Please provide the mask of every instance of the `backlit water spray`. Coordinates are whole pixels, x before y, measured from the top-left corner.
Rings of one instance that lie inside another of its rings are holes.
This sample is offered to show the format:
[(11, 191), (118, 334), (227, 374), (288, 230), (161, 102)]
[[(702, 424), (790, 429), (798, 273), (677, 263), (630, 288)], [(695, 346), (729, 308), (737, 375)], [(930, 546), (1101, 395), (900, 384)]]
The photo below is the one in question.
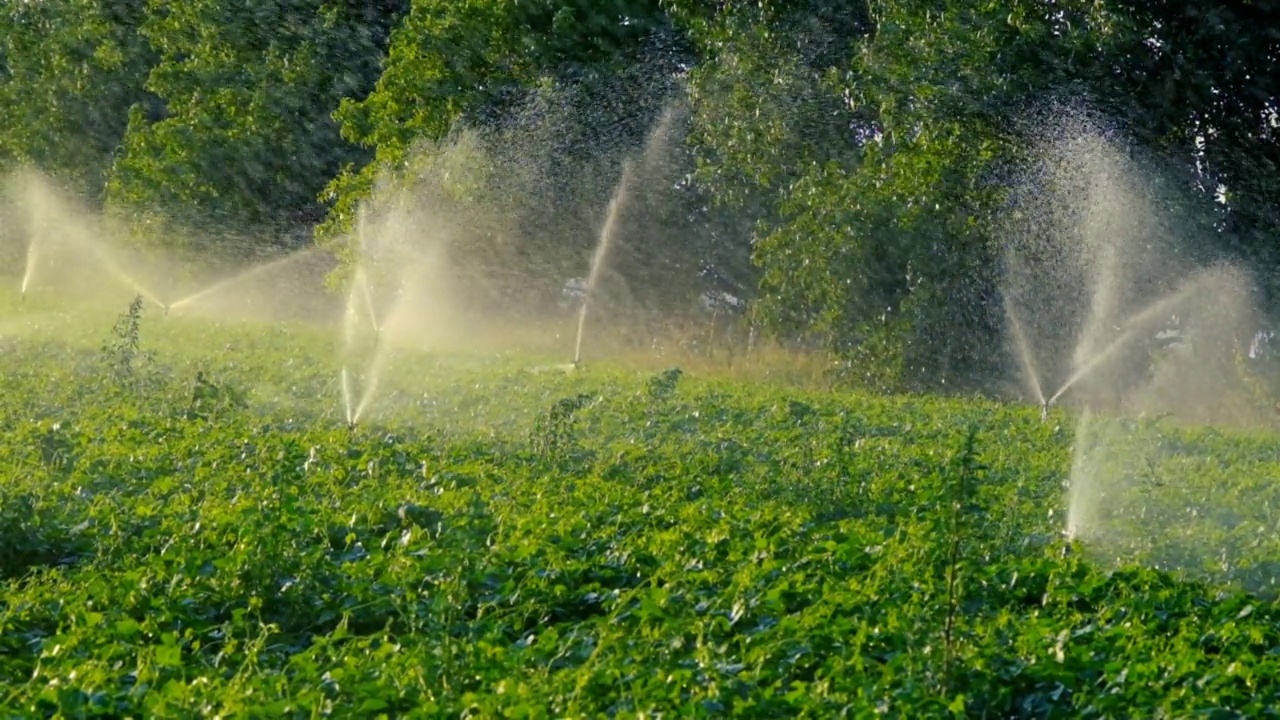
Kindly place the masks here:
[(380, 325), (373, 300), (367, 277), (362, 274), (359, 279), (358, 282), (371, 326), (376, 334), (380, 333)]
[(169, 310), (175, 310), (229, 290), (237, 288), (253, 280), (276, 270), (287, 267), (301, 259), (310, 257), (315, 254), (315, 249), (305, 249), (267, 262), (215, 283), (204, 289), (173, 302), (169, 306)]
[(340, 383), (346, 421), (349, 426), (354, 426), (354, 414), (352, 402), (352, 396), (349, 373), (347, 367), (343, 366), (340, 372)]
[(583, 297), (579, 311), (573, 365), (579, 367), (582, 357), (583, 340), (588, 311), (596, 294), (604, 266), (610, 250), (615, 241), (619, 216), (630, 191), (631, 177), (632, 173), (629, 161), (624, 161), (621, 176), (608, 206), (606, 217), (597, 245), (593, 253)]
[(1207, 266), (1214, 248), (1188, 232), (1195, 224), (1168, 215), (1166, 208), (1187, 208), (1130, 149), (1112, 141), (1092, 123), (1066, 112), (1056, 114), (1038, 151), (1036, 171), (1015, 199), (1019, 212), (1010, 214), (1009, 255), (1005, 268), (1006, 328), (1031, 394), (1041, 401), (1042, 412), (1068, 398), (1081, 408), (1075, 426), (1062, 532), (1096, 560), (1107, 563), (1138, 563), (1199, 573), (1233, 573), (1239, 554), (1219, 541), (1237, 527), (1217, 497), (1198, 488), (1186, 471), (1190, 466), (1225, 477), (1246, 470), (1218, 467), (1209, 445), (1191, 440), (1178, 426), (1205, 423), (1251, 424), (1270, 421), (1268, 399), (1258, 398), (1241, 372), (1249, 372), (1240, 344), (1258, 332), (1248, 275), (1228, 265)]
[(27, 264), (22, 283), (23, 295), (31, 289), (37, 265), (42, 261), (48, 264), (55, 264), (49, 255), (57, 255), (55, 241), (85, 251), (97, 261), (98, 266), (121, 284), (167, 312), (167, 304), (132, 274), (126, 271), (107, 248), (108, 230), (99, 223), (85, 220), (72, 202), (67, 199), (41, 175), (32, 173), (20, 176), (12, 187), (27, 215), (27, 225), (29, 234)]
[(363, 390), (350, 421), (352, 425), (357, 424), (364, 415), (370, 404), (375, 396), (381, 377), (390, 358), (390, 350), (383, 335), (379, 334), (377, 338), (372, 361), (364, 377)]
[(1046, 404), (1051, 404), (1058, 400), (1065, 392), (1109, 359), (1128, 344), (1142, 336), (1144, 330), (1149, 331), (1152, 323), (1168, 318), (1179, 304), (1190, 298), (1193, 294), (1205, 290), (1208, 283), (1216, 278), (1217, 274), (1205, 273), (1188, 282), (1185, 286), (1154, 302), (1128, 319), (1121, 325), (1123, 332), (1107, 345), (1090, 356), (1084, 356), (1083, 363), (1048, 400)]
[[(420, 261), (409, 246), (413, 241), (407, 191), (403, 189), (376, 223), (371, 222), (367, 208), (361, 210), (356, 227), (358, 258), (350, 280), (344, 317), (345, 339), (343, 372), (347, 379), (344, 401), (349, 426), (355, 427), (365, 418), (376, 396), (392, 354), (392, 334), (404, 332), (402, 313), (405, 308), (405, 291), (416, 262)], [(359, 362), (359, 383), (352, 383), (350, 364)], [(374, 292), (388, 281), (393, 283), (393, 293)]]
[[(573, 367), (580, 367), (582, 360), (583, 343), (588, 313), (597, 297), (601, 280), (612, 246), (618, 241), (620, 217), (633, 193), (635, 169), (629, 159), (624, 160), (620, 177), (612, 195), (596, 247), (593, 253), (578, 315), (574, 352)], [(670, 104), (665, 109), (646, 139), (641, 161), (642, 176), (648, 178), (658, 170), (663, 160), (678, 113), (678, 105)]]
[(25, 270), (21, 282), (21, 297), (24, 302), (37, 262), (37, 241), (34, 233), (28, 245), (26, 256)]
[(1045, 399), (1038, 374), (1032, 356), (1030, 344), (1014, 310), (1012, 300), (1006, 295), (1004, 301), (1005, 312), (1010, 324), (1017, 353), (1022, 370), (1032, 392), (1034, 398), (1041, 407), (1047, 410), (1048, 403)]
[[(349, 425), (355, 426), (371, 392), (367, 386), (370, 381), (366, 374), (364, 396), (357, 402), (351, 386), (351, 372), (349, 365), (354, 359), (364, 317), (373, 318), (373, 311), (366, 272), (362, 266), (357, 266), (352, 276), (344, 314), (343, 328), (344, 332), (343, 363), (341, 371), (342, 394), (346, 420)], [(380, 343), (379, 330), (375, 324), (369, 323), (375, 335), (375, 344)], [(368, 313), (361, 312), (362, 306)]]

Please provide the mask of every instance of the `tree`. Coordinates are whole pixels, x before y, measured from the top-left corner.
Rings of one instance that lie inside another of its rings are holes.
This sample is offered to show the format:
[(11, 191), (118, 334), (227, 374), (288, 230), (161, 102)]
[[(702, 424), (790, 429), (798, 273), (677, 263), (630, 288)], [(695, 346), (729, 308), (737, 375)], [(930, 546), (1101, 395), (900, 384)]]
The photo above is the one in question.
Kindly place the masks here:
[(1179, 0), (1159, 3), (1115, 2), (1115, 16), (1124, 29), (1125, 45), (1112, 55), (1120, 72), (1110, 73), (1100, 93), (1105, 108), (1124, 120), (1127, 129), (1143, 144), (1159, 149), (1182, 166), (1184, 175), (1203, 198), (1217, 206), (1223, 251), (1261, 271), (1269, 302), (1280, 302), (1280, 275), (1274, 271), (1280, 261), (1280, 184), (1276, 180), (1280, 162), (1280, 81), (1273, 68), (1280, 57), (1280, 30), (1274, 22), (1280, 3), (1272, 0), (1216, 5)]
[(141, 30), (159, 57), (145, 86), (165, 103), (163, 117), (155, 118), (137, 107), (132, 110), (122, 152), (112, 167), (108, 193), (113, 204), (135, 217), (145, 234), (173, 240), (172, 234), (225, 240), (239, 236), (261, 236), (307, 224), (319, 217), (318, 192), (343, 165), (362, 158), (358, 149), (342, 141), (331, 115), (343, 98), (363, 95), (374, 82), (387, 32), (400, 10), (399, 2), (358, 3), (353, 0), (195, 0), (176, 4), (151, 0)]
[[(1030, 109), (1053, 96), (1079, 97), (1117, 118), (1138, 141), (1191, 158), (1192, 127), (1207, 135), (1206, 117), (1240, 125), (1232, 153), (1256, 151), (1259, 123), (1275, 93), (1237, 80), (1266, 75), (1261, 66), (1276, 53), (1271, 32), (1252, 32), (1253, 59), (1239, 58), (1225, 41), (1226, 33), (1248, 33), (1242, 24), (1195, 14), (1190, 5), (1012, 0), (989, 3), (886, 0), (836, 10), (845, 23), (821, 32), (823, 53), (804, 52), (817, 19), (794, 3), (722, 4), (697, 16), (698, 38), (706, 59), (694, 72), (694, 93), (700, 107), (700, 177), (719, 199), (759, 218), (754, 257), (762, 272), (764, 308), (779, 330), (821, 330), (864, 380), (888, 389), (978, 385), (1000, 361), (989, 349), (1000, 332), (998, 295), (999, 223), (1008, 182), (1037, 129), (1018, 122)], [(1207, 102), (1230, 87), (1237, 100)]]
[[(677, 91), (680, 66), (693, 59), (658, 0), (620, 0), (602, 5), (581, 0), (451, 2), (415, 0), (401, 25), (394, 32), (386, 68), (368, 98), (346, 100), (337, 114), (345, 139), (375, 153), (373, 163), (348, 166), (330, 185), (324, 197), (334, 205), (319, 234), (341, 248), (354, 226), (360, 206), (372, 199), (376, 184), (432, 183), (421, 175), (424, 167), (448, 166), (448, 162), (418, 156), (457, 152), (451, 137), (467, 135), (466, 151), (476, 153), (470, 175), (488, 200), (473, 199), (474, 216), (504, 214), (513, 220), (501, 239), (475, 232), (455, 234), (451, 247), (459, 263), (504, 280), (503, 289), (531, 286), (541, 293), (557, 292), (566, 278), (584, 271), (624, 157), (639, 158), (646, 138)], [(645, 245), (655, 233), (639, 234), (639, 226), (656, 232), (652, 212), (648, 221), (629, 224), (627, 244)]]
[(107, 173), (126, 127), (129, 108), (137, 106), (144, 115), (155, 110), (153, 99), (142, 86), (155, 57), (139, 30), (144, 14), (145, 0), (43, 0), (39, 2), (10, 2), (0, 9), (0, 169), (21, 163), (32, 165), (86, 199), (100, 201)]

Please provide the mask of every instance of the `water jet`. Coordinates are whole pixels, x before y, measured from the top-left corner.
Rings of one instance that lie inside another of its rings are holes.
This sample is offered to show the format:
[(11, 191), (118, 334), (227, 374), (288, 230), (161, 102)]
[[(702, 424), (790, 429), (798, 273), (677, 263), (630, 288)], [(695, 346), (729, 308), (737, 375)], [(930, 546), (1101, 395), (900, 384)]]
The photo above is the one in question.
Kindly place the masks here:
[(177, 309), (196, 302), (215, 294), (238, 286), (272, 270), (291, 263), (301, 258), (308, 257), (315, 253), (314, 249), (305, 249), (270, 261), (214, 283), (206, 288), (191, 294), (172, 303), (170, 307)]
[(27, 291), (34, 272), (37, 255), (35, 238), (33, 236), (28, 245), (25, 269), (21, 282), (21, 286), (20, 293), (22, 302), (25, 302)]
[(617, 234), (616, 227), (618, 219), (629, 192), (632, 174), (630, 160), (624, 160), (621, 175), (610, 200), (597, 245), (593, 253), (579, 311), (573, 363), (573, 367), (579, 367), (582, 359), (582, 347), (587, 315), (591, 303), (595, 296), (607, 256)]
[(1032, 358), (1030, 344), (1015, 313), (1011, 298), (1006, 294), (1004, 298), (1004, 309), (1010, 324), (1022, 369), (1034, 397), (1044, 410), (1042, 417), (1047, 415), (1047, 409), (1049, 402), (1045, 398), (1041, 386), (1039, 376)]
[(380, 337), (375, 344), (372, 360), (369, 369), (364, 378), (363, 391), (352, 416), (352, 422), (358, 422), (363, 416), (374, 396), (379, 385), (382, 373), (389, 358), (388, 349)]
[(367, 278), (362, 272), (358, 281), (362, 291), (363, 298), (371, 326), (376, 336), (381, 335), (381, 327), (376, 313)]
[[(633, 172), (632, 160), (627, 158), (623, 160), (621, 173), (607, 208), (605, 218), (596, 247), (592, 255), (587, 278), (582, 290), (583, 295), (579, 309), (573, 364), (575, 368), (581, 365), (583, 340), (588, 311), (596, 297), (604, 267), (611, 248), (616, 241), (620, 216), (632, 194)], [(649, 177), (662, 161), (661, 153), (669, 139), (677, 114), (677, 105), (668, 105), (647, 136), (640, 160), (642, 176)]]
[(341, 393), (344, 405), (345, 416), (347, 423), (350, 427), (354, 427), (354, 422), (351, 398), (351, 390), (348, 371), (346, 367), (343, 367), (340, 372)]
[(1173, 292), (1151, 303), (1125, 321), (1121, 326), (1121, 334), (1087, 360), (1071, 374), (1063, 384), (1048, 400), (1046, 404), (1052, 404), (1074, 385), (1087, 376), (1131, 341), (1150, 323), (1170, 314), (1175, 307), (1195, 293), (1204, 289), (1219, 276), (1217, 272), (1205, 272), (1195, 277)]
[[(374, 398), (390, 353), (390, 336), (384, 332), (387, 316), (380, 322), (373, 300), (368, 274), (363, 266), (358, 266), (351, 280), (344, 319), (344, 354), (346, 358), (343, 366), (344, 402), (349, 422), (357, 423), (363, 418)], [(367, 318), (367, 323), (372, 333), (372, 348), (366, 363), (366, 370), (361, 379), (361, 386), (358, 396), (350, 386), (348, 365), (353, 361), (357, 343), (357, 337), (363, 318)], [(400, 305), (396, 301), (387, 317), (394, 314), (395, 308)], [(360, 313), (361, 304), (366, 312)]]
[[(1069, 112), (1057, 113), (1035, 153), (1037, 162), (1024, 190), (1013, 193), (1018, 212), (1009, 214), (1001, 290), (1012, 365), (1020, 371), (1024, 397), (1034, 398), (1044, 422), (1052, 407), (1067, 402), (1077, 407), (1061, 529), (1065, 552), (1082, 552), (1101, 562), (1145, 560), (1166, 552), (1170, 563), (1191, 571), (1206, 567), (1213, 549), (1184, 543), (1188, 525), (1210, 523), (1210, 535), (1225, 531), (1214, 495), (1183, 496), (1181, 488), (1164, 487), (1161, 468), (1215, 462), (1181, 436), (1171, 444), (1164, 428), (1110, 416), (1117, 413), (1169, 418), (1178, 424), (1269, 422), (1270, 405), (1256, 410), (1256, 391), (1241, 366), (1242, 347), (1259, 326), (1248, 276), (1228, 265), (1208, 265), (1219, 252), (1206, 232), (1204, 241), (1188, 232), (1189, 223), (1166, 216), (1164, 208), (1194, 206), (1168, 184), (1152, 180), (1159, 168), (1135, 160), (1130, 148), (1118, 147), (1089, 122)], [(1183, 351), (1160, 348), (1162, 331), (1176, 324)]]
[(120, 282), (127, 286), (148, 301), (167, 311), (167, 305), (132, 276), (124, 271), (106, 252), (93, 243), (85, 243), (107, 271)]

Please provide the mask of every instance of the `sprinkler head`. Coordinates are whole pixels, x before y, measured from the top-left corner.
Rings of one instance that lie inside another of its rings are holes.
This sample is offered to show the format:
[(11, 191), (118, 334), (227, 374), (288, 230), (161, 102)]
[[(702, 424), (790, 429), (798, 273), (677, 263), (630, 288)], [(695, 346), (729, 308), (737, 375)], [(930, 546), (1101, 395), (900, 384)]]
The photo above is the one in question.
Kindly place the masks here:
[(1041, 406), (1041, 421), (1043, 422), (1047, 421), (1049, 409), (1049, 404), (1046, 400)]
[(26, 296), (25, 291), (21, 293), (20, 294), (20, 303), (25, 303)]

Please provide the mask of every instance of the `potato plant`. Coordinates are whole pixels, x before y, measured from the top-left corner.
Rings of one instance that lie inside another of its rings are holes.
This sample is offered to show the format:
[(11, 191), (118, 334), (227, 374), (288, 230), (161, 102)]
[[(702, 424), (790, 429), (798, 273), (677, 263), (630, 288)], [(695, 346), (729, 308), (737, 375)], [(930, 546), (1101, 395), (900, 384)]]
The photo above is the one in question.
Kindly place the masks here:
[[(1280, 611), (1268, 595), (1280, 552), (1274, 521), (1277, 438), (1151, 425), (1124, 427), (1106, 460), (1125, 473), (1139, 450), (1151, 458), (1152, 484), (1128, 483), (1107, 512), (1111, 543), (1065, 542), (1062, 537), (1073, 431), (1065, 413), (1040, 423), (1038, 409), (973, 400), (805, 392), (700, 378), (610, 371), (534, 372), (519, 358), (399, 357), (367, 424), (346, 428), (328, 341), (300, 329), (267, 334), (142, 317), (139, 345), (150, 353), (147, 385), (122, 387), (105, 376), (97, 345), (27, 337), (5, 344), (0, 424), (0, 709), (12, 717), (517, 717), (682, 716), (1261, 717), (1280, 703)], [(1213, 516), (1178, 525), (1192, 499), (1220, 498)], [(1231, 567), (1190, 567), (1196, 547), (1212, 547)], [(234, 391), (240, 403), (202, 404), (212, 387)]]

